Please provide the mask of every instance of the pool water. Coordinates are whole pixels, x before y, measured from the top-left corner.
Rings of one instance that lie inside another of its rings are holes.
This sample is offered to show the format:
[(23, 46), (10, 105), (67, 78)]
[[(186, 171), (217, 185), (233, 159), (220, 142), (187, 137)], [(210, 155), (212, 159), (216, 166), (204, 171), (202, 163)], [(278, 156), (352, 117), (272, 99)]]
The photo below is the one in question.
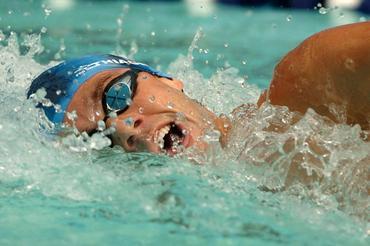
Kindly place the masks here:
[[(219, 146), (210, 139), (211, 151), (204, 156), (187, 155), (176, 158), (146, 153), (126, 153), (120, 148), (107, 148), (104, 139), (98, 138), (83, 143), (77, 138), (57, 139), (45, 133), (50, 126), (43, 116), (24, 95), (32, 78), (57, 61), (90, 53), (113, 53), (130, 57), (168, 72), (185, 81), (187, 93), (218, 113), (229, 113), (238, 105), (256, 101), (260, 92), (267, 87), (274, 67), (280, 57), (306, 37), (322, 29), (344, 23), (362, 21), (368, 17), (335, 9), (310, 11), (235, 8), (223, 5), (202, 6), (198, 4), (121, 1), (0, 1), (0, 101), (2, 108), (0, 114), (0, 245), (135, 245), (158, 244), (205, 245), (368, 245), (368, 198), (366, 193), (366, 179), (359, 174), (368, 172), (369, 144), (360, 140), (358, 127), (326, 125), (314, 112), (309, 112), (297, 126), (281, 136), (265, 135), (257, 124), (275, 114), (288, 115), (282, 108), (263, 108), (251, 122), (240, 121), (235, 131), (234, 143), (228, 151), (221, 151)], [(259, 166), (251, 165), (261, 153), (270, 151), (272, 145), (249, 148), (252, 142), (248, 132), (270, 139), (275, 146), (281, 144), (281, 138), (293, 136), (300, 142), (310, 132), (326, 143), (333, 151), (324, 170), (326, 175), (323, 183), (306, 187), (299, 184), (280, 192), (263, 188), (278, 186), (283, 166)], [(335, 170), (343, 171), (342, 179), (329, 179)], [(341, 160), (349, 160), (344, 169), (338, 166)]]

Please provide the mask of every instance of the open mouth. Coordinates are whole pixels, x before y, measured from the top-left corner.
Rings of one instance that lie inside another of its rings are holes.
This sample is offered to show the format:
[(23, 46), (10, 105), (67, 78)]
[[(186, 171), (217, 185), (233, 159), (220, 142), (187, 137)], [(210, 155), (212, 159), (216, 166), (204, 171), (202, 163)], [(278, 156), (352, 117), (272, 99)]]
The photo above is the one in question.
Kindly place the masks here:
[(173, 154), (178, 153), (182, 148), (183, 150), (183, 142), (185, 138), (185, 136), (183, 133), (181, 128), (174, 123), (170, 123), (170, 124), (165, 126), (157, 131), (155, 137), (154, 142), (157, 143), (161, 150), (169, 154)]

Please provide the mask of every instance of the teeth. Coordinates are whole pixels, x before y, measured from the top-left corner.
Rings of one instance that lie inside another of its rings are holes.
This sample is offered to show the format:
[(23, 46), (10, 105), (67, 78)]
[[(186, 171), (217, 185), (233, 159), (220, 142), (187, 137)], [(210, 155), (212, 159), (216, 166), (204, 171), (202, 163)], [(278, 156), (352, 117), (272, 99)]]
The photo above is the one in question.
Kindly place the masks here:
[(166, 134), (170, 131), (170, 126), (166, 126), (157, 131), (155, 135), (154, 142), (158, 144), (161, 149), (163, 149), (164, 145), (164, 139), (163, 139)]

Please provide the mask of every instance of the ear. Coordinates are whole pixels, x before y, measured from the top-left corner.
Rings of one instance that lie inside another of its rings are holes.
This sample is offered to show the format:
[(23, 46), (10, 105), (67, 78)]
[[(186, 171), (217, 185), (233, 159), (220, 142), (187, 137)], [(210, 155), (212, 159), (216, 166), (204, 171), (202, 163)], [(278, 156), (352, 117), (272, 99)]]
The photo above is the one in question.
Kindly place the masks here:
[(184, 85), (182, 81), (175, 79), (169, 79), (162, 77), (160, 78), (159, 79), (159, 80), (176, 89), (182, 91), (184, 87)]

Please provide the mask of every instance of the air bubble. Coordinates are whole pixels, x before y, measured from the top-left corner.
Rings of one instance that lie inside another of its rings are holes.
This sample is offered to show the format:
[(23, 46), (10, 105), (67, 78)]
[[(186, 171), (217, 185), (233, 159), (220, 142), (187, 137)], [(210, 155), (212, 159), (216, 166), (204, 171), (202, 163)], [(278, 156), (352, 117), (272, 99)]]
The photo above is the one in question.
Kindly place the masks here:
[(56, 93), (58, 95), (62, 94), (61, 93), (61, 90), (57, 90)]
[(286, 18), (286, 19), (288, 22), (292, 21), (293, 18), (292, 15), (288, 15)]
[(126, 100), (126, 104), (129, 105), (133, 104), (132, 103), (132, 99), (131, 98), (127, 98)]
[(151, 36), (155, 36), (157, 34), (154, 32), (155, 31), (151, 32)]
[(46, 27), (42, 27), (40, 31), (42, 32), (40, 33), (46, 33), (47, 32), (47, 28)]
[(228, 48), (229, 46), (228, 42), (227, 44), (226, 42), (224, 45), (225, 48)]
[(139, 107), (138, 112), (141, 114), (145, 113), (144, 112), (144, 108), (143, 107)]
[(247, 64), (247, 61), (246, 60), (242, 60), (242, 64), (245, 65)]
[(184, 135), (188, 135), (189, 134), (188, 130), (184, 129), (182, 131), (183, 136)]

